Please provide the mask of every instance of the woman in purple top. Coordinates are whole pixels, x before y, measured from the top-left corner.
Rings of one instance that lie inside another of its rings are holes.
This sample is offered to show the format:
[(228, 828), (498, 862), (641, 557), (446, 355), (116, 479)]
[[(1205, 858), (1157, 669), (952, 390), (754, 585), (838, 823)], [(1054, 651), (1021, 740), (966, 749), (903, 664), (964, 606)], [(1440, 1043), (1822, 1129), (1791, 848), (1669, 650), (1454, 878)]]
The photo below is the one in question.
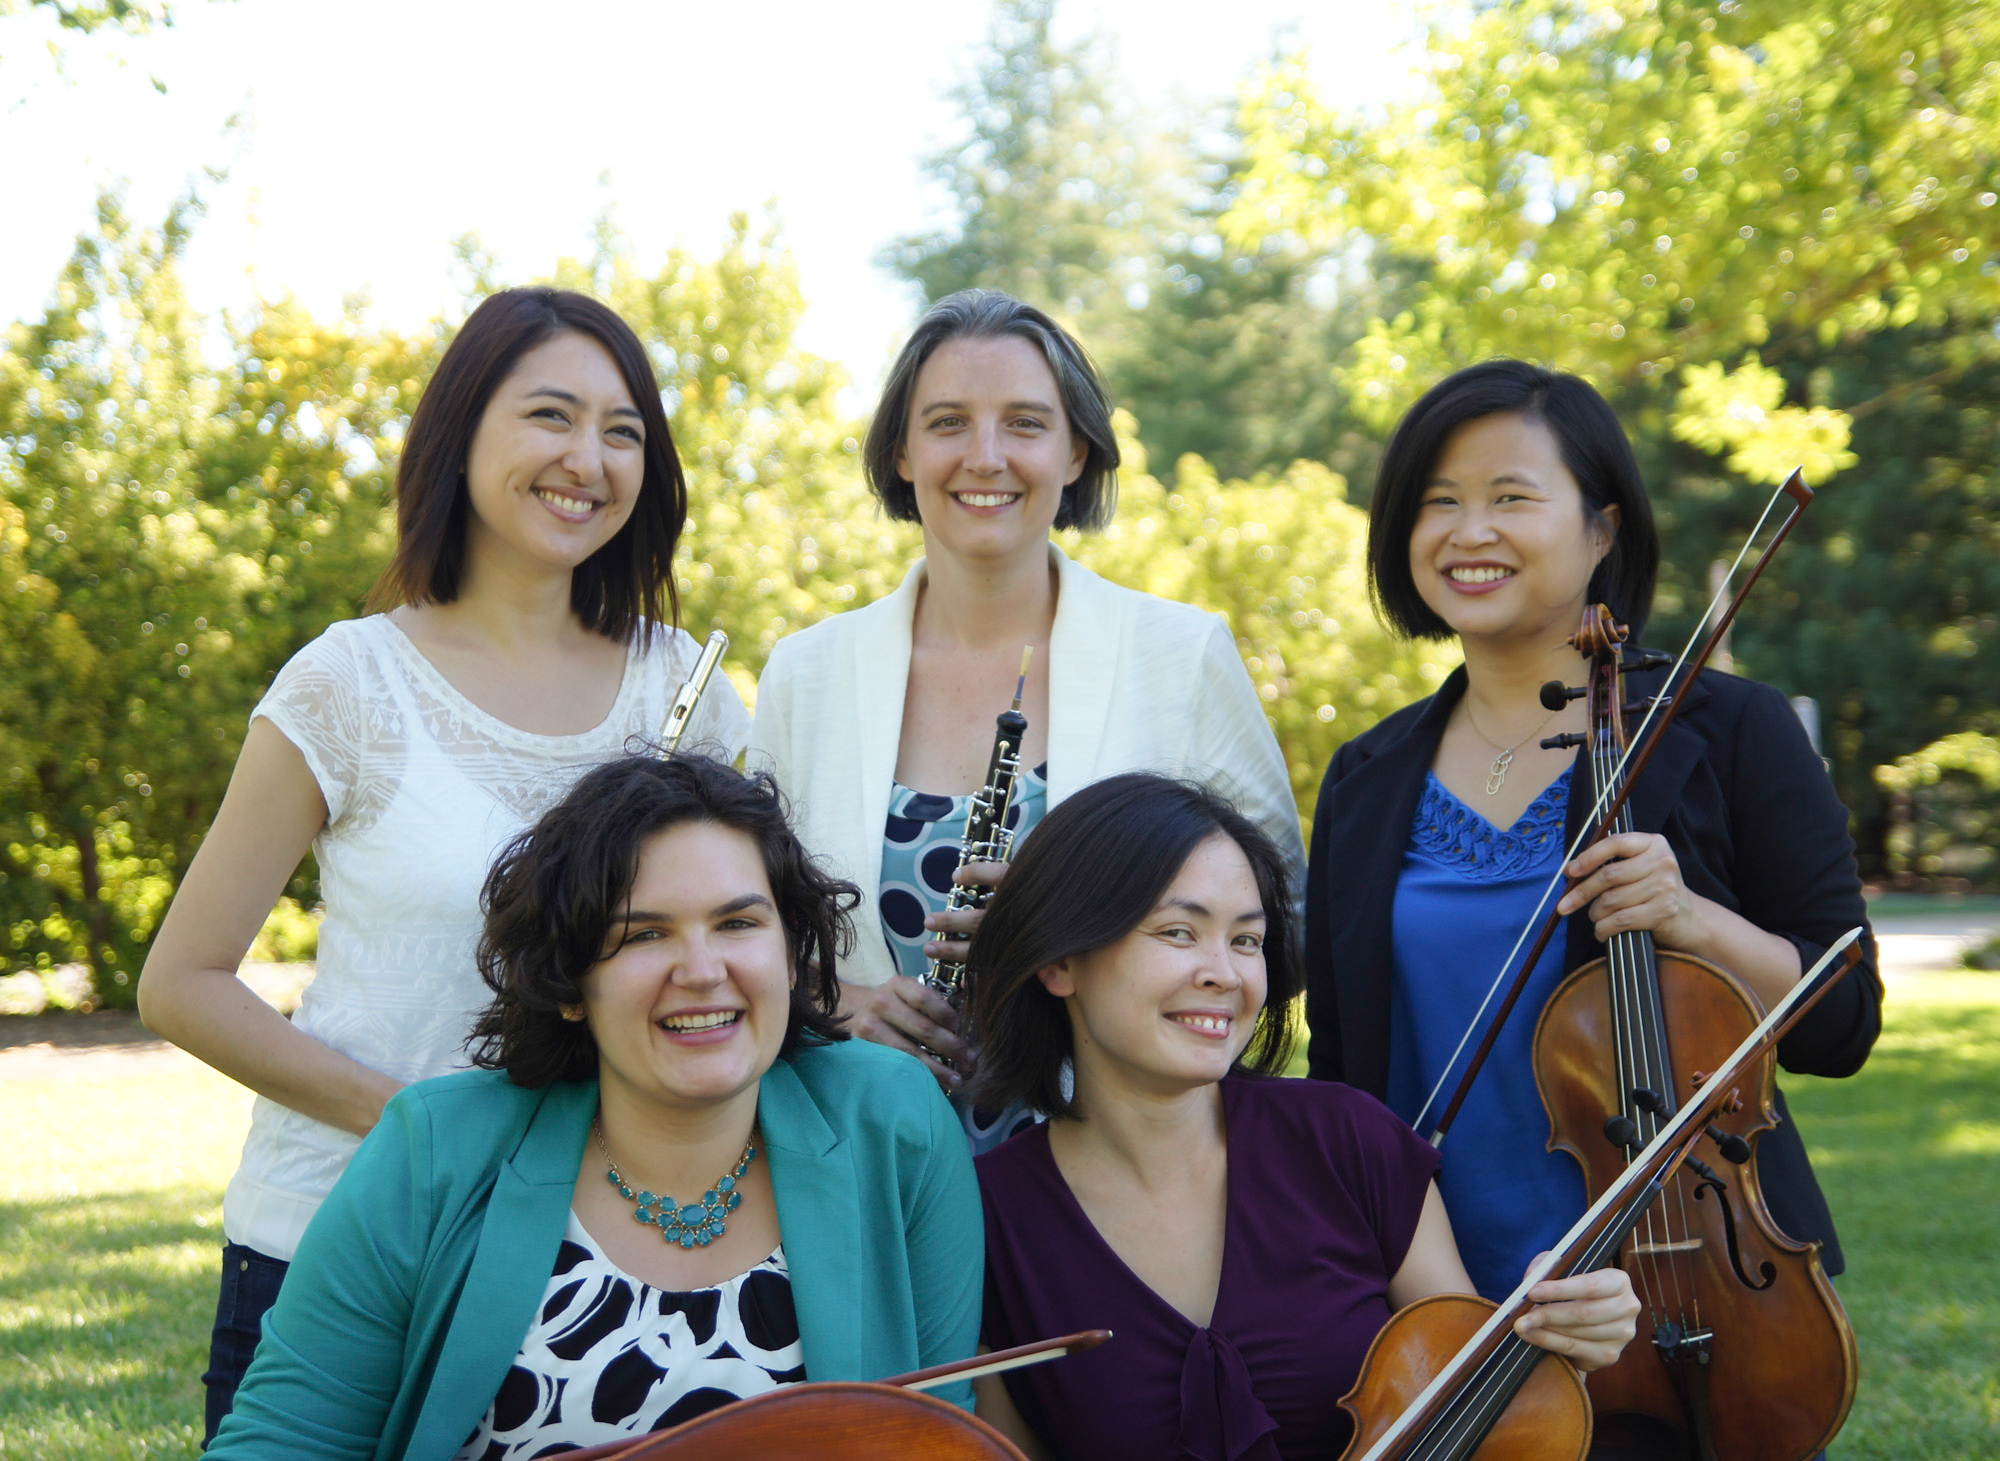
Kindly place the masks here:
[[(988, 1228), (984, 1342), (990, 1349), (1084, 1328), (1111, 1328), (1113, 1342), (1082, 1355), (979, 1382), (978, 1410), (1032, 1457), (1232, 1460), (1338, 1456), (1350, 1433), (1341, 1408), (1371, 1341), (1395, 1309), (1434, 1292), (1472, 1292), (1433, 1181), (1439, 1157), (1371, 1097), (1337, 1084), (1274, 1079), (1294, 1044), (1299, 984), (1282, 858), (1257, 827), (1205, 789), (1137, 773), (1097, 782), (1050, 813), (996, 895), (970, 952), (974, 1026), (982, 1043), (980, 1099), (1022, 1101), (1055, 1117), (977, 1160)], [(1609, 1364), (1633, 1335), (1637, 1303), (1625, 1274), (1611, 1270), (1539, 1284), (1519, 1332), (1586, 1369)]]

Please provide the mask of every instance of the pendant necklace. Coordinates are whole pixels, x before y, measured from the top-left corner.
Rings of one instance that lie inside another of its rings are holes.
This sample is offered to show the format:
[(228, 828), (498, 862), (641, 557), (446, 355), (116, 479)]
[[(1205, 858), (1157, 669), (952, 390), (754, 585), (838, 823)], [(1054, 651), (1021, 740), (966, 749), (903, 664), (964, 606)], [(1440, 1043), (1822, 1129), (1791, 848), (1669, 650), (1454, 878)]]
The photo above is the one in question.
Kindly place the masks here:
[(1484, 733), (1476, 724), (1469, 699), (1465, 703), (1467, 721), (1477, 736), (1498, 753), (1490, 764), (1484, 789), (1488, 796), (1497, 795), (1501, 789), (1515, 753), (1526, 741), (1539, 733), (1558, 712), (1553, 710), (1533, 729), (1514, 743), (1503, 748)]
[(687, 1249), (708, 1245), (725, 1234), (727, 1216), (741, 1204), (742, 1196), (739, 1185), (756, 1155), (754, 1130), (733, 1170), (717, 1179), (697, 1200), (678, 1205), (671, 1196), (660, 1196), (645, 1190), (635, 1192), (622, 1176), (615, 1158), (609, 1152), (600, 1123), (592, 1124), (596, 1141), (608, 1164), (607, 1179), (626, 1200), (636, 1201), (635, 1221), (657, 1227), (665, 1241)]

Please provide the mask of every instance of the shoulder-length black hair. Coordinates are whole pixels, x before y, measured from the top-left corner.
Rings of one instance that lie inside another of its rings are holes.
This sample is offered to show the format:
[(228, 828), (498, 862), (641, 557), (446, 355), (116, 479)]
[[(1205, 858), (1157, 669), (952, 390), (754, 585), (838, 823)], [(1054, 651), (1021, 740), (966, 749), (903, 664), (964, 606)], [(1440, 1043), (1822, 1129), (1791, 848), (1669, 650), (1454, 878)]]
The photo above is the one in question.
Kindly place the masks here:
[(779, 1055), (790, 1056), (808, 1039), (826, 1043), (847, 1038), (838, 1008), (837, 958), (851, 950), (853, 933), (848, 911), (861, 901), (858, 889), (819, 870), (797, 839), (784, 813), (776, 785), (767, 774), (746, 775), (697, 753), (665, 757), (635, 756), (608, 763), (585, 774), (565, 798), (501, 852), (482, 889), (484, 927), (477, 951), (478, 969), (495, 996), (476, 1022), (468, 1047), (477, 1066), (506, 1071), (514, 1084), (535, 1087), (596, 1076), (599, 1056), (586, 1022), (563, 1020), (560, 1007), (582, 1002), (581, 979), (599, 961), (614, 922), (627, 906), (644, 845), (650, 838), (677, 825), (707, 821), (735, 829), (755, 841), (760, 851), (795, 972), (788, 1025)]
[(525, 354), (564, 331), (587, 335), (603, 346), (616, 363), (644, 424), (644, 477), (633, 512), (616, 535), (572, 572), (571, 607), (587, 627), (616, 642), (649, 641), (654, 623), (678, 624), (678, 601), (671, 560), (687, 516), (687, 490), (649, 359), (635, 333), (614, 311), (586, 294), (544, 286), (504, 290), (485, 299), (461, 325), (423, 392), (400, 455), (396, 480), (398, 541), (395, 555), (370, 595), (370, 608), (453, 602), (461, 591), (469, 501), (465, 469), (473, 437), (497, 388)]
[(1452, 629), (1424, 603), (1411, 574), (1408, 549), (1421, 502), (1446, 441), (1464, 424), (1492, 415), (1514, 415), (1545, 425), (1557, 440), (1563, 463), (1580, 486), (1587, 514), (1601, 523), (1606, 508), (1616, 506), (1618, 519), (1610, 550), (1596, 568), (1588, 590), (1590, 602), (1605, 602), (1637, 641), (1650, 614), (1660, 551), (1649, 499), (1632, 448), (1617, 417), (1601, 394), (1582, 378), (1511, 359), (1496, 359), (1456, 372), (1430, 389), (1401, 419), (1384, 450), (1371, 503), (1368, 560), (1370, 591), (1380, 616), (1392, 631), (1405, 638), (1448, 639)]
[(1273, 1074), (1283, 1071), (1296, 1045), (1302, 975), (1291, 918), (1284, 858), (1262, 830), (1221, 797), (1201, 786), (1148, 773), (1129, 773), (1096, 782), (1059, 804), (1035, 827), (990, 904), (969, 951), (967, 980), (972, 993), (972, 1034), (980, 1050), (972, 1097), (990, 1108), (1020, 1102), (1052, 1115), (1075, 1114), (1062, 1088), (1062, 1066), (1072, 1054), (1070, 1022), (1064, 1005), (1036, 976), (1053, 963), (1111, 945), (1130, 933), (1156, 906), (1195, 849), (1214, 835), (1228, 836), (1242, 850), (1254, 875), (1266, 921), (1264, 944), (1268, 994), (1238, 1068)]
[(1120, 454), (1113, 429), (1111, 401), (1086, 350), (1042, 310), (995, 289), (968, 289), (941, 299), (923, 316), (891, 368), (866, 437), (863, 456), (866, 479), (892, 521), (919, 521), (913, 484), (901, 475), (897, 462), (909, 434), (913, 391), (922, 366), (941, 345), (956, 339), (1015, 336), (1038, 348), (1050, 367), (1071, 432), (1087, 444), (1086, 458), (1076, 481), (1065, 486), (1054, 526), (1089, 531), (1106, 527), (1114, 516)]

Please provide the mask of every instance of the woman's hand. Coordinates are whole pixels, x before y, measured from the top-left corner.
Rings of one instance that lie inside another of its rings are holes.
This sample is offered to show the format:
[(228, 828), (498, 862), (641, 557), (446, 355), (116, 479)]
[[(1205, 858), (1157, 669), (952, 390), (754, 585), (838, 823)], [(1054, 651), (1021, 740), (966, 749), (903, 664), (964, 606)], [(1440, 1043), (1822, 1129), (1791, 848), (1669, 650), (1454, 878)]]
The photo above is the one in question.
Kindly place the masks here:
[(1643, 930), (1650, 933), (1662, 947), (1708, 960), (1729, 971), (1752, 989), (1768, 1008), (1781, 1000), (1801, 976), (1804, 967), (1799, 950), (1790, 940), (1760, 928), (1729, 908), (1689, 890), (1683, 883), (1676, 856), (1666, 839), (1658, 834), (1624, 833), (1608, 836), (1583, 851), (1566, 869), (1574, 884), (1556, 906), (1565, 915), (1587, 907), (1597, 939), (1603, 943), (1617, 934)]
[[(928, 1066), (948, 1095), (956, 1091), (972, 1069), (973, 1049), (958, 1036), (958, 1014), (938, 992), (905, 975), (896, 975), (884, 984), (872, 987), (845, 983), (841, 985), (840, 1014), (848, 1018), (850, 1031), (862, 1038), (916, 1055)], [(936, 1057), (942, 1056), (953, 1063), (949, 1067)]]
[(1635, 1335), (1639, 1303), (1627, 1273), (1613, 1267), (1571, 1277), (1540, 1281), (1528, 1293), (1537, 1306), (1515, 1322), (1515, 1333), (1530, 1343), (1568, 1358), (1579, 1370), (1588, 1372), (1612, 1365)]
[(1663, 835), (1635, 832), (1610, 835), (1587, 848), (1565, 869), (1573, 884), (1556, 907), (1565, 915), (1587, 906), (1598, 941), (1605, 942), (1618, 933), (1649, 931), (1664, 947), (1697, 953), (1704, 934), (1701, 916), (1707, 901), (1690, 892), (1683, 883), (1676, 856)]
[[(926, 915), (925, 928), (936, 935), (924, 948), (925, 957), (934, 961), (963, 961), (970, 939), (984, 919), (984, 908), (971, 908)], [(956, 869), (953, 881), (959, 886), (986, 889), (988, 895), (1001, 884), (1008, 870), (1008, 864), (996, 862), (972, 862)]]

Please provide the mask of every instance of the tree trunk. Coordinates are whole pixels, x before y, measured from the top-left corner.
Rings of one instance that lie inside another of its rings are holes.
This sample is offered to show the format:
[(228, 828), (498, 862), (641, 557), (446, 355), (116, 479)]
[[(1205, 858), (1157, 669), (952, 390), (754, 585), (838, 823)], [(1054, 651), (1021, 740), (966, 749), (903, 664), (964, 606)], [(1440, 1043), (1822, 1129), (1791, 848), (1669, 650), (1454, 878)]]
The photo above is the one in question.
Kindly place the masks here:
[(88, 955), (98, 999), (102, 1003), (109, 999), (113, 985), (113, 972), (108, 961), (112, 939), (109, 911), (101, 899), (102, 883), (93, 826), (72, 824), (70, 831), (78, 850), (84, 905), (84, 917), (89, 930)]

